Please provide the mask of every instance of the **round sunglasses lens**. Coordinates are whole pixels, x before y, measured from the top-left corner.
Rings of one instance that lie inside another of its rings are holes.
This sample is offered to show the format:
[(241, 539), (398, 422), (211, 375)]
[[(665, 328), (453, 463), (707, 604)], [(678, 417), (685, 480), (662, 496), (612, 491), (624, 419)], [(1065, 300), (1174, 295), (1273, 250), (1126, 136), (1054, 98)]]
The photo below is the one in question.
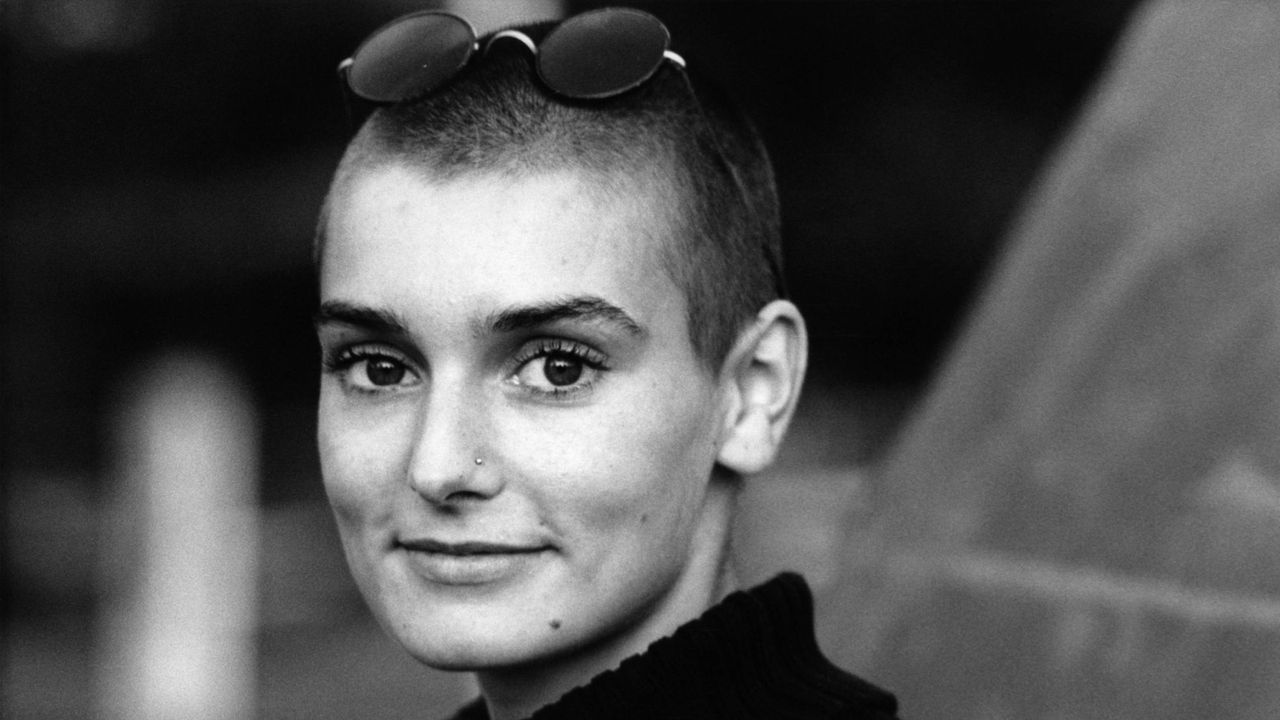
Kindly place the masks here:
[(349, 85), (357, 95), (374, 102), (396, 102), (426, 93), (450, 78), (467, 62), (475, 44), (475, 33), (466, 21), (454, 15), (434, 12), (426, 12), (403, 17), (385, 26), (366, 39), (354, 54), (348, 75)]
[(538, 51), (538, 73), (549, 88), (565, 96), (582, 99), (601, 98), (617, 95), (642, 83), (654, 73), (663, 61), (670, 39), (668, 30), (656, 17), (640, 11), (616, 8), (608, 8), (577, 15), (558, 26), (541, 44)]

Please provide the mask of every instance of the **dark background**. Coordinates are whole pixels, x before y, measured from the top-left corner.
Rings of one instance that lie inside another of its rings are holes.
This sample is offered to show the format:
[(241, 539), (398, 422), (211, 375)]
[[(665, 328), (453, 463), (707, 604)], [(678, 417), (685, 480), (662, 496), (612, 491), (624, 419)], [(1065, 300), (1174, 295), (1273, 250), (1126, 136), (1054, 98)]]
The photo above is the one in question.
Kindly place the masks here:
[[(189, 2), (79, 0), (61, 6), (115, 7), (121, 35), (71, 47), (52, 3), (15, 2), (6, 7), (4, 156), (7, 438), (11, 468), (91, 470), (97, 458), (96, 408), (105, 377), (156, 345), (185, 341), (215, 345), (236, 358), (270, 406), (309, 405), (311, 385), (309, 241), (313, 220), (331, 169), (351, 132), (333, 67), (369, 30), (398, 13), (405, 3)], [(677, 50), (727, 87), (758, 119), (775, 156), (784, 202), (788, 263), (796, 298), (811, 321), (821, 371), (846, 382), (919, 384), (933, 366), (1037, 168), (1095, 77), (1126, 14), (1127, 4), (911, 2), (648, 3), (672, 28)]]
[[(97, 598), (93, 577), (96, 510), (107, 495), (111, 429), (106, 420), (122, 376), (143, 359), (167, 348), (191, 346), (211, 351), (247, 377), (262, 418), (263, 512), (304, 507), (325, 513), (312, 441), (316, 355), (308, 319), (315, 299), (309, 257), (312, 225), (330, 173), (352, 131), (333, 68), (377, 25), (420, 4), (400, 2), (17, 0), (2, 4), (2, 136), (3, 430), (6, 524), (4, 622), (15, 642), (6, 641), (5, 716), (80, 717), (91, 707), (92, 637)], [(675, 51), (726, 87), (758, 119), (775, 159), (783, 198), (788, 267), (795, 298), (811, 322), (814, 345), (810, 414), (821, 397), (856, 397), (866, 402), (823, 415), (822, 445), (797, 441), (835, 463), (857, 468), (876, 459), (934, 370), (1046, 158), (1071, 125), (1130, 13), (1132, 2), (902, 2), (640, 2), (671, 26)], [(306, 683), (296, 644), (273, 641), (270, 609), (264, 630), (263, 694), (293, 697), (288, 682)], [(346, 588), (351, 617), (363, 613)], [(264, 696), (265, 715), (280, 702)]]

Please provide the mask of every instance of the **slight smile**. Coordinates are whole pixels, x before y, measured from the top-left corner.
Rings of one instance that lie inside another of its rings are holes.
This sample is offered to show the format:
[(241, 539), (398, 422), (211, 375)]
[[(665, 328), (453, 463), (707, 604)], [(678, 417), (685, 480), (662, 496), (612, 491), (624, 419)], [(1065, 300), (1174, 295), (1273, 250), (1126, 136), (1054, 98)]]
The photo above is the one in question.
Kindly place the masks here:
[(448, 542), (426, 538), (399, 541), (398, 545), (406, 554), (412, 568), (426, 580), (443, 585), (481, 585), (506, 580), (527, 569), (552, 548), (545, 545), (513, 545), (480, 541)]

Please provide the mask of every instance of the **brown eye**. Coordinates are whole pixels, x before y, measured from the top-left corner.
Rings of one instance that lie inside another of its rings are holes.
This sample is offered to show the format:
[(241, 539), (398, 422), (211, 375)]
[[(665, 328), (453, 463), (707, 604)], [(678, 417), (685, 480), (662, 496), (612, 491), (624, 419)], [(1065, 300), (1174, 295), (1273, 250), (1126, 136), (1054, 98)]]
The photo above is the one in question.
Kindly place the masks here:
[(591, 390), (595, 384), (608, 369), (605, 364), (607, 359), (602, 353), (582, 343), (563, 338), (548, 338), (532, 341), (516, 354), (515, 360), (518, 365), (515, 371), (510, 377), (510, 382), (525, 388), (534, 396), (558, 400), (576, 397)]
[(393, 360), (385, 358), (366, 360), (365, 375), (371, 384), (377, 386), (387, 386), (400, 384), (404, 379), (406, 372), (405, 366)]
[(555, 386), (560, 387), (571, 385), (579, 380), (583, 371), (583, 365), (582, 361), (572, 356), (562, 354), (545, 357), (543, 372), (548, 382)]
[(423, 377), (412, 360), (403, 352), (388, 344), (370, 342), (327, 350), (322, 360), (327, 376), (334, 378), (347, 391), (353, 393), (377, 394), (398, 393), (420, 385)]

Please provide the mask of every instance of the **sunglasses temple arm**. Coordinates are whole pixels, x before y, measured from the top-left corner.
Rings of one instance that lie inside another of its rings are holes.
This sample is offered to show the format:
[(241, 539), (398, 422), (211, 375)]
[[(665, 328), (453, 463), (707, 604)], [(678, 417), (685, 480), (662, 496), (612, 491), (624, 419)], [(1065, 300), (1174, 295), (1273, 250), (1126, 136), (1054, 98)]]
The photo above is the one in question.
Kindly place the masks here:
[(338, 64), (337, 73), (340, 79), (340, 90), (341, 94), (348, 127), (351, 128), (355, 126), (355, 118), (352, 105), (353, 105), (352, 97), (353, 93), (349, 83), (348, 73), (351, 66), (353, 65), (354, 59), (349, 57)]

